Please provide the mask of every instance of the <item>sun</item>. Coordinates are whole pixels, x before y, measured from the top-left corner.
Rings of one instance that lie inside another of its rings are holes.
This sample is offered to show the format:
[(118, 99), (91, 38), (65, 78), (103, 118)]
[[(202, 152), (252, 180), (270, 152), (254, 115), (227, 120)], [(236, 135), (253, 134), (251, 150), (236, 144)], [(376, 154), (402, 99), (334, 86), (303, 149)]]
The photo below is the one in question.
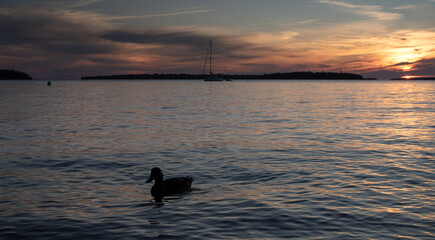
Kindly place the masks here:
[(404, 75), (406, 76), (402, 76), (401, 79), (410, 80), (414, 80), (416, 78), (423, 77), (425, 76), (411, 75)]
[(413, 69), (415, 62), (419, 60), (422, 56), (420, 52), (416, 52), (415, 49), (411, 48), (397, 48), (399, 49), (394, 49), (389, 55), (388, 59), (391, 64), (392, 65), (393, 65), (395, 69), (400, 70), (405, 72), (413, 70)]

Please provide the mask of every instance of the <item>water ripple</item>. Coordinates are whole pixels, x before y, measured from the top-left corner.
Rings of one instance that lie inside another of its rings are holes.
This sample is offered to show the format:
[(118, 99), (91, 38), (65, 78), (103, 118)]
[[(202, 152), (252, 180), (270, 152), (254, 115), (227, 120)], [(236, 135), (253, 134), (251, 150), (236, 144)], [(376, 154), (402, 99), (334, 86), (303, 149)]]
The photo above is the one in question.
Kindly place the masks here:
[[(42, 82), (6, 82), (0, 87), (0, 129), (3, 133), (0, 137), (0, 239), (162, 239), (407, 239), (435, 239), (433, 210), (435, 177), (434, 172), (435, 148), (434, 144), (435, 94), (433, 82), (394, 82), (372, 81), (366, 82), (326, 81), (230, 82), (223, 84), (211, 84), (195, 81), (60, 81), (49, 92)], [(155, 205), (150, 194), (151, 185), (146, 183), (151, 167), (160, 166), (167, 177), (190, 176), (194, 178), (194, 191), (165, 198), (164, 205)]]

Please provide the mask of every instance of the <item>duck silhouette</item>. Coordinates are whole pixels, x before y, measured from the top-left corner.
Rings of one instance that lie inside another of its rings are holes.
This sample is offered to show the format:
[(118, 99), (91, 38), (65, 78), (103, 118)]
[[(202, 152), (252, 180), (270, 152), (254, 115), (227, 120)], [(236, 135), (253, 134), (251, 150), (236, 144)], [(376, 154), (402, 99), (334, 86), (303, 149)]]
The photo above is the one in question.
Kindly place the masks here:
[(193, 179), (190, 177), (184, 177), (172, 178), (163, 180), (163, 174), (160, 168), (156, 167), (151, 170), (150, 178), (145, 183), (149, 183), (155, 180), (155, 182), (151, 189), (151, 193), (154, 198), (156, 202), (162, 202), (163, 197), (168, 195), (182, 193), (191, 191), (191, 186)]

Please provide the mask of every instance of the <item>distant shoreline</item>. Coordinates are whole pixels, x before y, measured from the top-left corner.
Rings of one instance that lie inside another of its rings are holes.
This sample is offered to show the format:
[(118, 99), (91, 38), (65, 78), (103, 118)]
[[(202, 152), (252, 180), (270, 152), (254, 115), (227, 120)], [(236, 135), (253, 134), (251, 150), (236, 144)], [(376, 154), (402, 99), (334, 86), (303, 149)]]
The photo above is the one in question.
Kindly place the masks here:
[[(307, 79), (316, 80), (377, 80), (372, 78), (368, 79), (364, 79), (361, 75), (357, 74), (349, 73), (321, 72), (290, 72), (288, 73), (268, 73), (260, 75), (242, 74), (229, 74), (223, 75), (225, 78), (234, 80), (238, 79), (242, 80), (309, 80)], [(188, 80), (203, 79), (207, 75), (201, 74), (171, 74), (155, 73), (153, 74), (134, 74), (118, 75), (96, 76), (85, 76), (80, 79), (85, 80), (116, 80), (131, 79), (142, 80), (140, 79), (149, 80)]]
[(0, 69), (0, 80), (33, 80), (33, 78), (24, 72), (19, 71), (11, 69)]
[[(218, 75), (226, 79), (233, 80), (379, 80), (376, 78), (365, 78), (361, 75), (352, 73), (322, 72), (301, 71), (299, 72), (291, 72), (256, 74), (232, 74)], [(202, 80), (209, 75), (201, 74), (171, 73), (154, 73), (152, 74), (120, 74), (114, 75), (92, 76), (84, 76), (79, 79), (81, 80)], [(37, 80), (28, 75), (27, 73), (11, 69), (0, 69), (0, 80)], [(406, 77), (387, 79), (378, 79), (381, 80), (395, 80), (408, 81), (417, 80), (426, 81), (435, 80), (435, 77), (419, 77)]]

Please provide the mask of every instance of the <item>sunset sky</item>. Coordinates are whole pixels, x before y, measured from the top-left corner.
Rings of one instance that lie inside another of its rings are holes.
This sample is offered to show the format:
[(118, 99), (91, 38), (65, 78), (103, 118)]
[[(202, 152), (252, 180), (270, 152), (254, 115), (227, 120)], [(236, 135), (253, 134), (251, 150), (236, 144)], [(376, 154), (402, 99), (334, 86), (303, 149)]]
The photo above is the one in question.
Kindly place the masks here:
[(0, 69), (9, 68), (24, 71), (36, 79), (77, 79), (82, 76), (139, 73), (201, 73), (210, 38), (214, 44), (214, 72), (223, 72), (225, 67), (230, 74), (305, 71), (338, 71), (359, 73), (366, 77), (375, 77), (382, 79), (405, 76), (435, 76), (435, 0), (256, 0), (76, 0), (0, 0)]

